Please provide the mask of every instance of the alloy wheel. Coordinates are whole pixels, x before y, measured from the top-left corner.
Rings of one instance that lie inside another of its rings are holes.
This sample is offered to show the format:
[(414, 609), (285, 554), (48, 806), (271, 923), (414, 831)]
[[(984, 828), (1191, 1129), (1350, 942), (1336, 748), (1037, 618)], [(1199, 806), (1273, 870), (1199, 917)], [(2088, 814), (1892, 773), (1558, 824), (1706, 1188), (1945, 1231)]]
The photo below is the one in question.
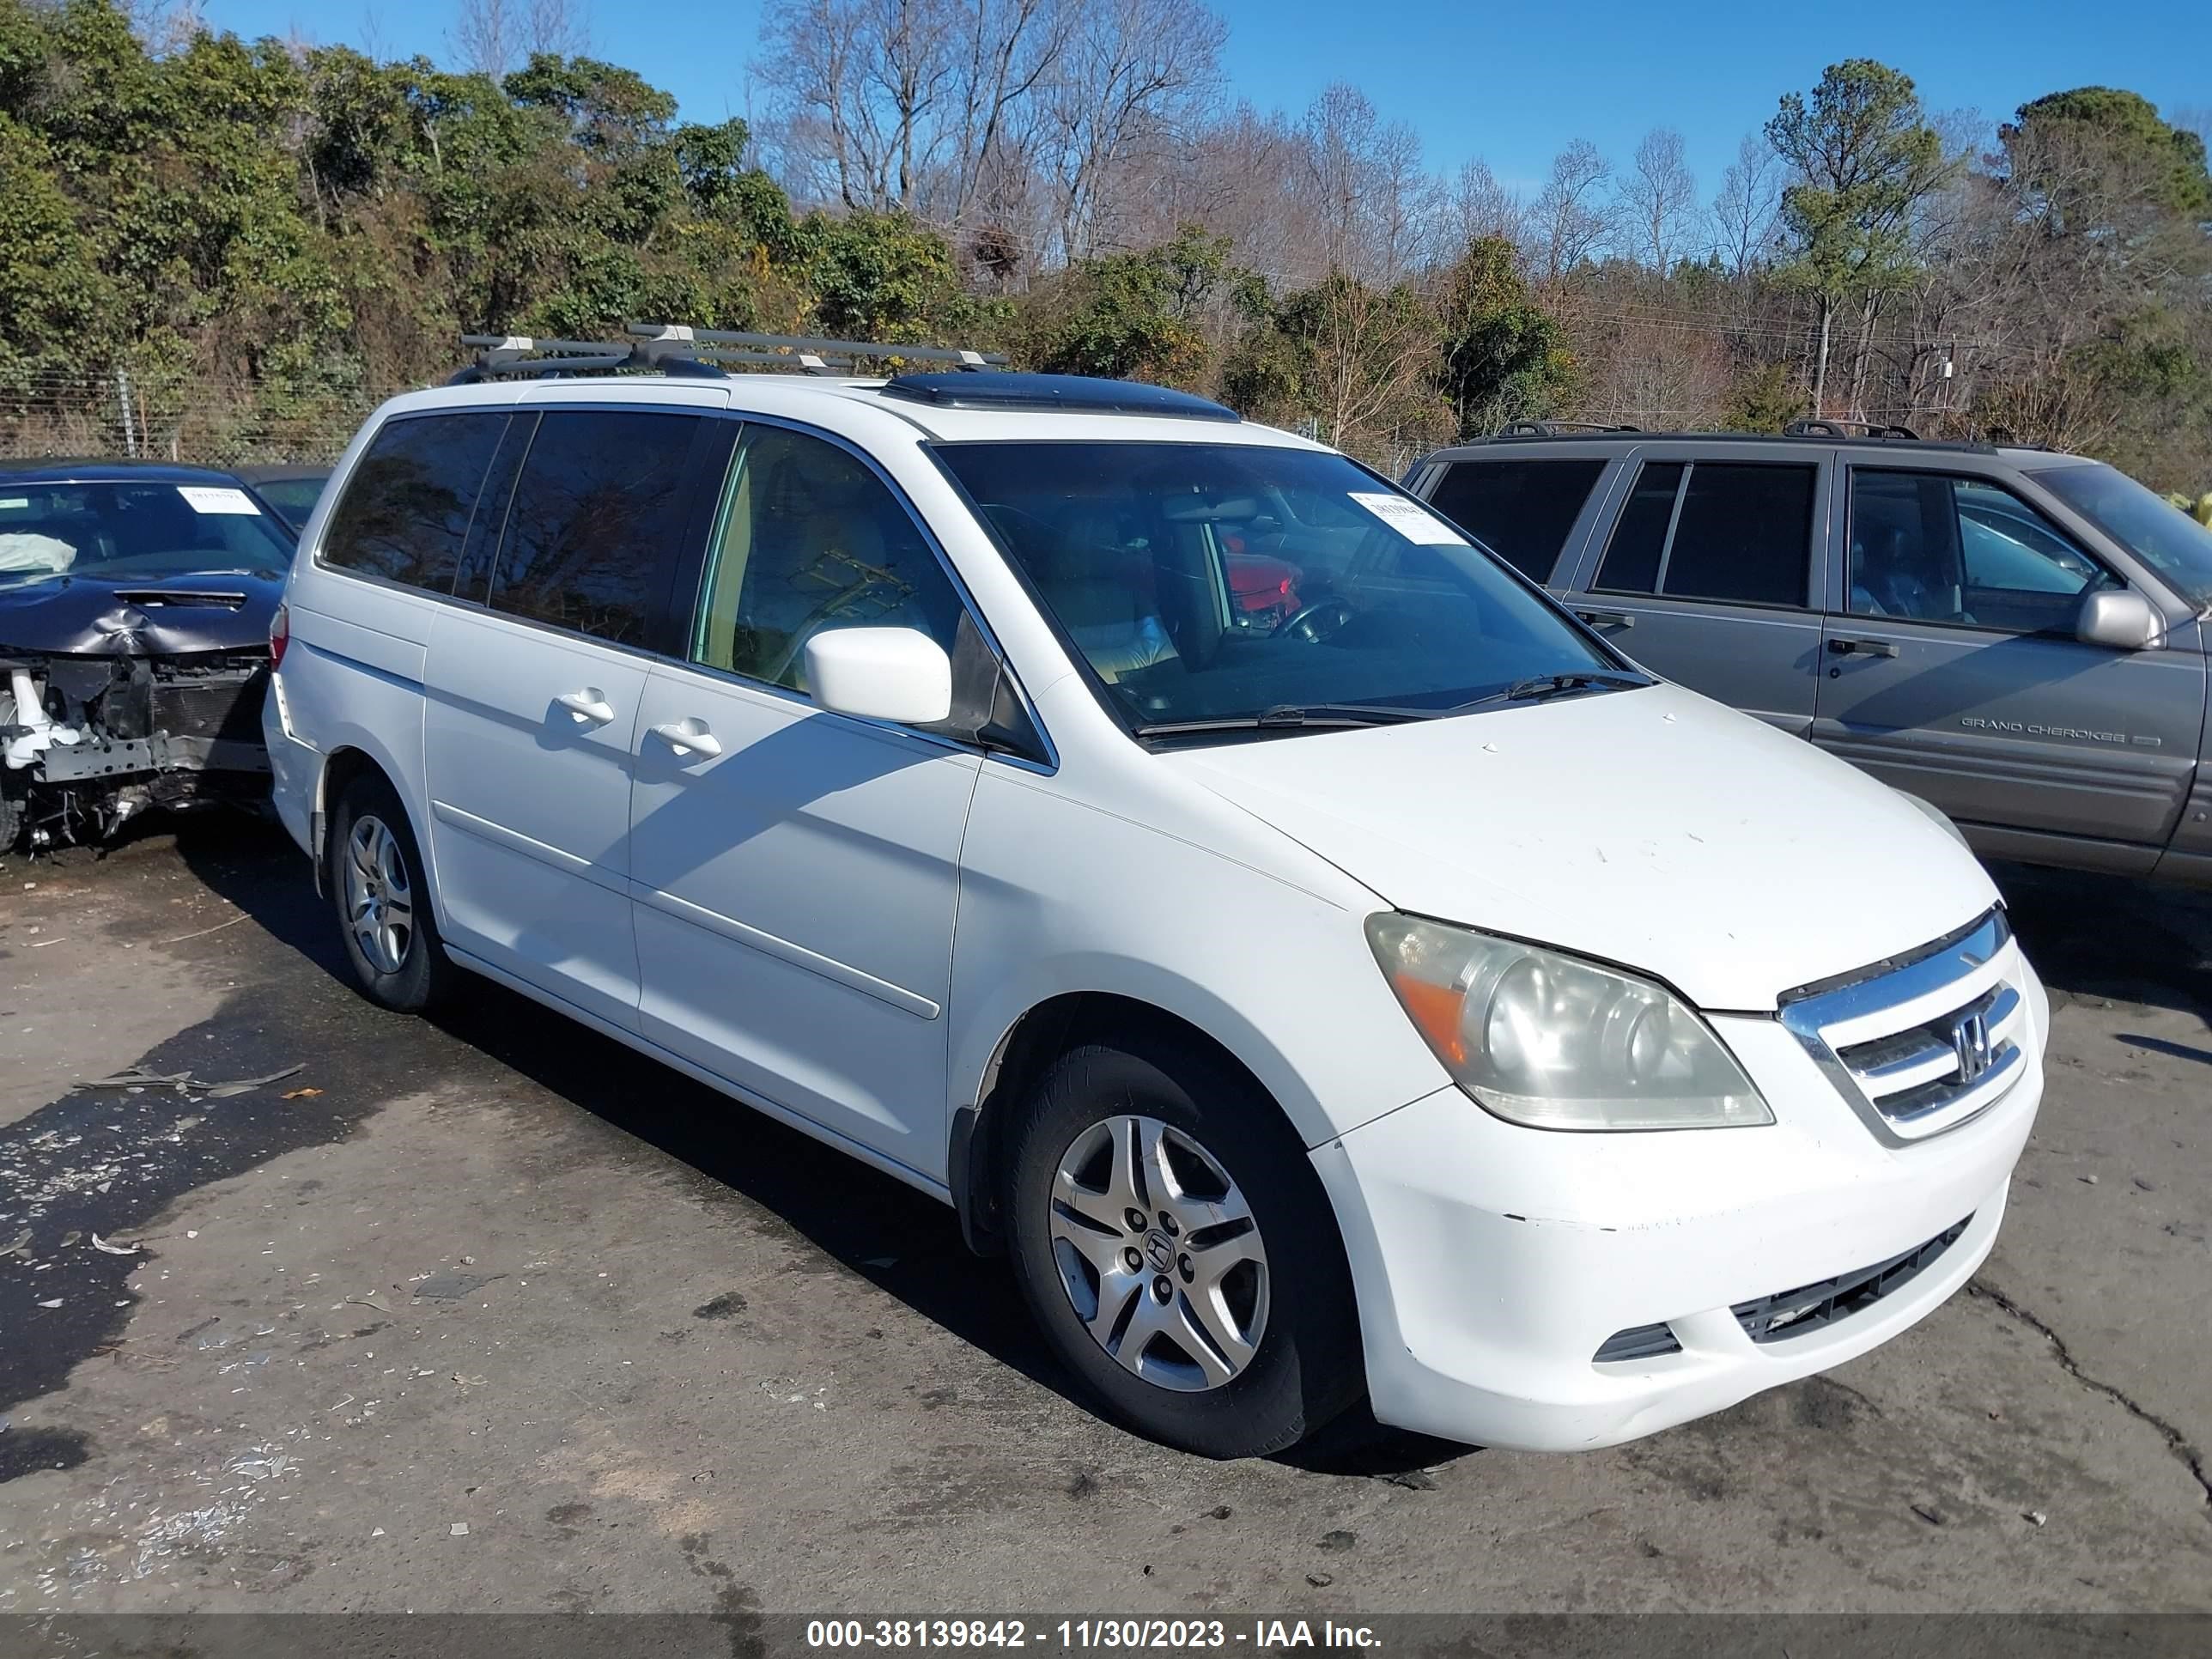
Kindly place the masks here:
[(1152, 1117), (1125, 1115), (1099, 1121), (1079, 1133), (1061, 1155), (1054, 1171), (1049, 1224), (1053, 1252), (1063, 1287), (1076, 1314), (1107, 1354), (1143, 1380), (1177, 1392), (1201, 1392), (1223, 1386), (1246, 1370), (1264, 1337), (1271, 1291), (1267, 1259), (1251, 1207), (1221, 1163), (1188, 1133)]
[(373, 814), (356, 818), (349, 837), (344, 873), (348, 924), (364, 960), (380, 975), (393, 975), (404, 969), (415, 934), (412, 884), (404, 854), (388, 825)]

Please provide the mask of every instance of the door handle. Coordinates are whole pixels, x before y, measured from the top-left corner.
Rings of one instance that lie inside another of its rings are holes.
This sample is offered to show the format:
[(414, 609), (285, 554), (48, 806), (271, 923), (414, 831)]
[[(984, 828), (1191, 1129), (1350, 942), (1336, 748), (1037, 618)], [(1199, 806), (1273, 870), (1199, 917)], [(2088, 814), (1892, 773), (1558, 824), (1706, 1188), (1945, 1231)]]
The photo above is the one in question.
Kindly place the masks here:
[(555, 701), (582, 722), (602, 725), (612, 721), (616, 712), (599, 688), (588, 686), (579, 690), (558, 696)]
[(653, 734), (660, 738), (679, 755), (694, 752), (706, 757), (719, 757), (723, 751), (723, 745), (702, 722), (696, 720), (659, 724), (651, 728)]
[(1602, 610), (1578, 610), (1576, 614), (1587, 624), (1595, 629), (1624, 629), (1632, 627), (1637, 620), (1632, 614), (1623, 611)]
[(1899, 647), (1894, 641), (1863, 638), (1831, 637), (1826, 643), (1826, 648), (1832, 654), (1841, 655), (1857, 654), (1895, 659), (1899, 656)]

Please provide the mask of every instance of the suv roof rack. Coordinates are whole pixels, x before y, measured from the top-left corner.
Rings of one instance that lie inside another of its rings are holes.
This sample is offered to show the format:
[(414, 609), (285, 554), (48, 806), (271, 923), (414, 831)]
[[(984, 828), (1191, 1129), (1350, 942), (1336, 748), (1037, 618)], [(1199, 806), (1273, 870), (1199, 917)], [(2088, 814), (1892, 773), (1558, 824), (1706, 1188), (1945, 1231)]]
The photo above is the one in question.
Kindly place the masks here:
[(1547, 437), (1571, 435), (1577, 433), (1607, 434), (1639, 432), (1643, 429), (1632, 424), (1614, 424), (1563, 420), (1523, 421), (1510, 422), (1496, 435), (1518, 437)]
[(1838, 442), (1880, 447), (1907, 442), (1925, 448), (1994, 454), (2000, 444), (2019, 447), (1998, 434), (1990, 439), (1923, 438), (1904, 426), (1825, 419), (1793, 421), (1782, 431), (1750, 432), (1727, 430), (1644, 430), (1632, 427), (1566, 422), (1518, 422), (1493, 434), (1443, 447), (1435, 455), (1492, 445), (1518, 445), (1547, 440), (1585, 441), (1759, 443), (1782, 445)]
[(953, 374), (910, 374), (892, 379), (883, 389), (884, 395), (945, 408), (1121, 414), (1236, 422), (1243, 418), (1233, 409), (1191, 393), (1146, 383), (1078, 375), (1011, 372), (983, 376)]
[(1852, 438), (1896, 439), (1917, 441), (1920, 434), (1905, 425), (1830, 418), (1801, 418), (1785, 423), (1784, 435), (1845, 440)]
[(952, 363), (967, 371), (1004, 366), (1006, 356), (968, 349), (702, 329), (685, 325), (635, 322), (626, 325), (626, 339), (612, 343), (541, 338), (529, 336), (463, 334), (459, 342), (476, 354), (474, 362), (451, 377), (448, 384), (643, 371), (697, 378), (721, 378), (731, 365), (756, 368), (794, 368), (817, 374), (850, 373), (858, 358), (878, 358)]

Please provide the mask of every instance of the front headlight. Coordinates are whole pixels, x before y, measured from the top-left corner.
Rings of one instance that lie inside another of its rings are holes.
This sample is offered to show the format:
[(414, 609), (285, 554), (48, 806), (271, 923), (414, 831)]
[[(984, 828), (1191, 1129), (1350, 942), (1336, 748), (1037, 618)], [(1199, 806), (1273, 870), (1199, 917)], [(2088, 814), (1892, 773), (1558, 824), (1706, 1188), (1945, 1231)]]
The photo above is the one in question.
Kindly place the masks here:
[(1567, 1130), (1654, 1130), (1771, 1124), (1773, 1114), (1734, 1059), (1696, 1012), (1656, 983), (1534, 946), (1415, 917), (1386, 912), (1369, 917), (1365, 930), (1377, 961), (1409, 1018), (1456, 1083), (1480, 1105), (1501, 1118), (1533, 1127)]

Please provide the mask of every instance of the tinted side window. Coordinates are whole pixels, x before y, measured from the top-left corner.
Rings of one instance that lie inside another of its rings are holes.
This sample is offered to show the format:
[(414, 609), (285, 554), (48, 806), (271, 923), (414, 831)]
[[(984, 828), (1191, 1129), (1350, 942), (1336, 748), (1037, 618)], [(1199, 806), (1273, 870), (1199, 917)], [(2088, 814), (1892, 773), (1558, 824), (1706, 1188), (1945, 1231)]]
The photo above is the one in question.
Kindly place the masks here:
[(1431, 498), (1432, 506), (1526, 574), (1540, 582), (1549, 579), (1566, 539), (1606, 463), (1601, 459), (1555, 459), (1462, 462), (1449, 468)]
[(690, 503), (680, 488), (699, 416), (645, 411), (550, 410), (543, 414), (518, 479), (489, 598), (492, 608), (613, 641), (640, 644), (682, 540)]
[(1808, 603), (1809, 539), (1817, 469), (1808, 466), (1700, 462), (1692, 466), (1661, 584), (1668, 595), (1797, 607)]
[(506, 411), (404, 417), (389, 422), (380, 432), (350, 477), (324, 537), (320, 557), (331, 565), (437, 592), (450, 592), (485, 471), (508, 421)]
[(825, 629), (862, 626), (916, 628), (951, 651), (963, 605), (908, 512), (868, 466), (837, 446), (809, 435), (767, 426), (749, 426), (732, 463), (693, 634), (693, 661), (804, 692), (805, 641)]
[(1598, 588), (1618, 592), (1654, 592), (1683, 470), (1680, 463), (1655, 463), (1644, 465), (1613, 532), (1596, 580)]
[(2115, 584), (2109, 572), (2037, 510), (2002, 488), (1980, 479), (1914, 471), (1854, 469), (1851, 485), (1850, 610), (1855, 614), (2034, 632), (2069, 628), (2084, 591)]

